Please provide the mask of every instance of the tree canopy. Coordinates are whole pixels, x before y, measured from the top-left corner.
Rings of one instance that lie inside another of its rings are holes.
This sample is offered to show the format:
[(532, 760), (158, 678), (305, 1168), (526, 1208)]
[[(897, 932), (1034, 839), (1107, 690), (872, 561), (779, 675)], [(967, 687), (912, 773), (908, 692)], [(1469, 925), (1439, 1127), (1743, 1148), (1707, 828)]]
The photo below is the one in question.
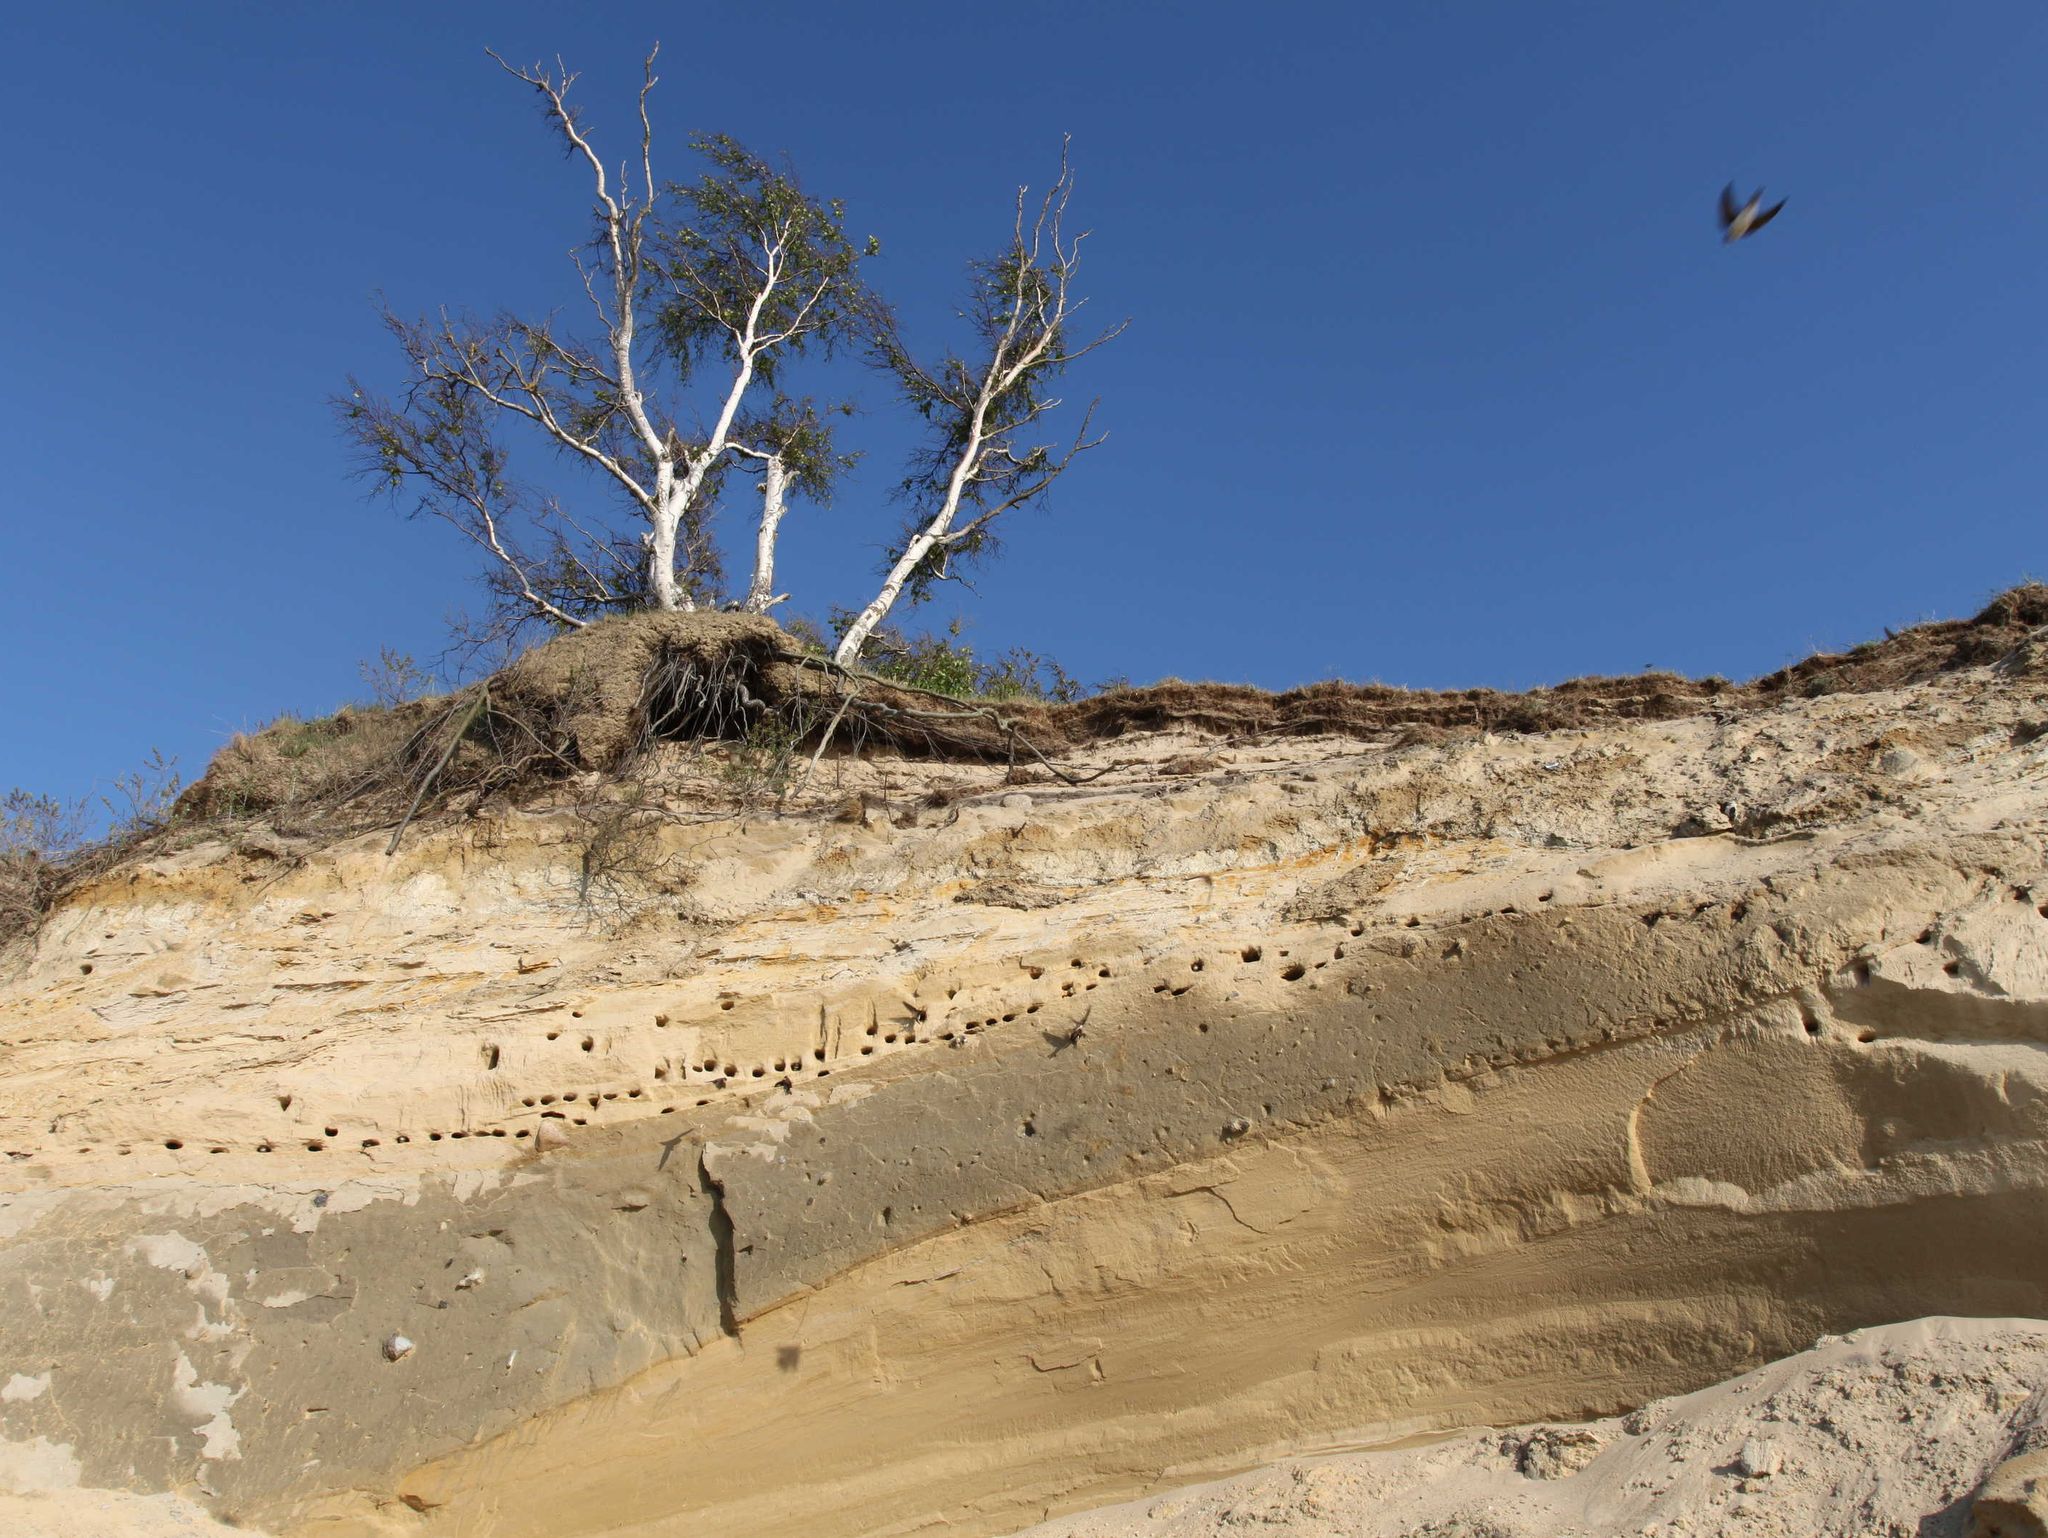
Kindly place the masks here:
[[(771, 163), (723, 133), (692, 136), (695, 179), (657, 181), (649, 100), (657, 80), (650, 52), (638, 98), (639, 162), (610, 173), (568, 95), (576, 77), (562, 68), (499, 66), (540, 95), (546, 120), (593, 188), (592, 227), (574, 257), (589, 321), (447, 311), (411, 319), (385, 305), (383, 318), (404, 359), (404, 385), (387, 396), (352, 378), (335, 404), (362, 471), (374, 488), (454, 526), (483, 551), (490, 608), (481, 636), (511, 639), (536, 625), (561, 631), (631, 608), (769, 610), (788, 598), (774, 590), (776, 548), (794, 500), (824, 506), (858, 456), (837, 441), (851, 403), (801, 393), (795, 382), (806, 361), (849, 349), (890, 383), (899, 402), (926, 423), (926, 438), (898, 488), (909, 514), (873, 600), (848, 614), (833, 654), (850, 666), (898, 600), (919, 603), (964, 564), (993, 550), (998, 517), (1039, 499), (1080, 454), (1097, 445), (1091, 405), (1066, 441), (1045, 436), (1046, 420), (1063, 403), (1051, 391), (1068, 366), (1121, 329), (1075, 344), (1071, 323), (1084, 302), (1071, 290), (1084, 236), (1062, 229), (1074, 179), (1063, 152), (1058, 179), (1034, 206), (1020, 187), (1010, 239), (993, 255), (971, 263), (961, 348), (921, 362), (861, 270), (881, 243), (849, 234), (844, 202), (812, 195), (788, 166)], [(743, 483), (759, 498), (751, 575), (743, 587), (728, 583), (713, 516)], [(506, 433), (520, 432), (582, 468), (594, 494), (569, 501), (514, 473)]]

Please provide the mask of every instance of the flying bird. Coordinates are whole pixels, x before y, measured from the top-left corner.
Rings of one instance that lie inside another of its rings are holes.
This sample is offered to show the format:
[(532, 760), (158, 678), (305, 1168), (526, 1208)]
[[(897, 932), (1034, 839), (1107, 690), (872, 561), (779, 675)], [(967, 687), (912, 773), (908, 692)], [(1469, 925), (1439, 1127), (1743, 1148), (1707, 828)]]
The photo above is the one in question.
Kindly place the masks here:
[(1760, 210), (1762, 190), (1745, 205), (1737, 208), (1733, 184), (1729, 184), (1721, 194), (1719, 207), (1720, 221), (1724, 231), (1724, 242), (1731, 244), (1759, 230), (1772, 219), (1785, 205), (1785, 199), (1767, 210)]

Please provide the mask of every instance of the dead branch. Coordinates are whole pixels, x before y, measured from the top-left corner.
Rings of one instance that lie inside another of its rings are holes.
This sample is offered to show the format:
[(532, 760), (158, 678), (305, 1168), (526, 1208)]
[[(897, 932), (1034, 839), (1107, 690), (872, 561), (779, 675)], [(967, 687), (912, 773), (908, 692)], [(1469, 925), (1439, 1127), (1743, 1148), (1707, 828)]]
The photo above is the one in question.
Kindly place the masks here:
[(480, 712), (487, 706), (489, 698), (489, 684), (479, 687), (477, 698), (462, 725), (451, 736), (446, 748), (421, 782), (407, 810), (394, 831), (386, 850), (387, 857), (395, 854), (403, 835), (435, 781), (450, 760)]

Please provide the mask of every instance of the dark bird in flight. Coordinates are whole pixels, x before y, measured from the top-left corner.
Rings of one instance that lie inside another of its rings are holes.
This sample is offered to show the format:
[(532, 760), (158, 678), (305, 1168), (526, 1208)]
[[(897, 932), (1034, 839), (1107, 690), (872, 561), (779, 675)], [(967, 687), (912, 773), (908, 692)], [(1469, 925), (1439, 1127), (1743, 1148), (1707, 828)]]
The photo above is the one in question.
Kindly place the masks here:
[(1725, 243), (1731, 244), (1759, 230), (1779, 213), (1785, 205), (1785, 199), (1767, 210), (1760, 210), (1762, 191), (1738, 209), (1736, 202), (1733, 185), (1729, 183), (1720, 196), (1719, 212)]

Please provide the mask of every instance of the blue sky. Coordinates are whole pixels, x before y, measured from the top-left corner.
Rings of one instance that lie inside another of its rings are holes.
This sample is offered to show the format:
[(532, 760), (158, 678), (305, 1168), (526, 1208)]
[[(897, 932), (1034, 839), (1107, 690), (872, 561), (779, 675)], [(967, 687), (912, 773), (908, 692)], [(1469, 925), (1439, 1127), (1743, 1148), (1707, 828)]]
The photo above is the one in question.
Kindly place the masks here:
[[(2048, 7), (1863, 4), (1041, 4), (1025, 14), (962, 4), (146, 4), (10, 8), (4, 24), (17, 135), (0, 169), (0, 603), (10, 664), (0, 674), (0, 783), (81, 796), (161, 747), (194, 774), (229, 731), (362, 694), (356, 664), (385, 645), (432, 655), (476, 568), (456, 538), (363, 498), (325, 404), (347, 374), (395, 378), (374, 306), (569, 309), (588, 195), (521, 88), (483, 56), (566, 57), (600, 144), (622, 154), (641, 53), (660, 38), (656, 170), (685, 175), (684, 133), (723, 130), (794, 165), (886, 248), (872, 275), (920, 337), (943, 338), (964, 261), (999, 243), (1017, 182), (1042, 183), (1071, 132), (1096, 311), (1133, 325), (1070, 381), (1110, 431), (975, 586), (907, 618), (938, 625), (962, 611), (974, 645), (1048, 651), (1083, 678), (1213, 677), (1282, 687), (1320, 677), (1519, 686), (1653, 665), (1742, 677), (1918, 619), (1962, 613), (2048, 563), (2039, 555), (2048, 457)], [(785, 534), (783, 573), (800, 611), (864, 601), (900, 513), (887, 501), (906, 439), (882, 389), (850, 430), (870, 458), (829, 509), (800, 508)], [(1724, 250), (1712, 206), (1727, 180), (1791, 199), (1770, 230)]]

